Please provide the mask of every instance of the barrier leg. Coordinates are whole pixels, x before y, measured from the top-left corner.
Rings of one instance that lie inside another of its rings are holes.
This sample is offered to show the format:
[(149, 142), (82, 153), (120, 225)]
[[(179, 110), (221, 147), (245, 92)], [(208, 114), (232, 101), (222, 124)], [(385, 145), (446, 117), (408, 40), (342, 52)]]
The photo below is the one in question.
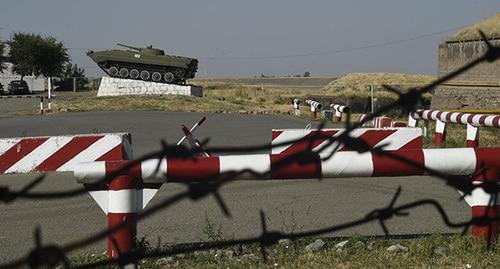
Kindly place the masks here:
[(417, 127), (418, 123), (418, 120), (417, 120), (411, 116), (411, 112), (408, 119), (408, 127)]
[[(475, 188), (472, 193), (472, 199), (473, 203), (472, 208), (472, 218), (482, 218), (486, 217), (493, 220), (486, 223), (476, 224), (472, 224), (472, 235), (483, 240), (487, 240), (491, 242), (496, 242), (498, 235), (500, 222), (492, 219), (498, 219), (499, 215), (499, 207), (494, 195), (492, 195), (486, 192), (481, 188)], [(477, 176), (473, 179), (475, 184), (479, 184), (483, 181), (496, 181), (498, 176), (498, 171), (493, 168), (490, 168), (484, 173)]]
[(469, 124), (467, 124), (467, 135), (466, 146), (469, 147), (478, 147), (479, 145), (479, 131), (478, 127), (473, 126)]
[(435, 139), (435, 145), (438, 146), (442, 145), (444, 142), (446, 138), (446, 124), (443, 122), (439, 120), (436, 120), (436, 124)]
[(335, 111), (335, 122), (341, 122), (342, 114), (340, 111), (336, 110)]
[[(119, 176), (110, 181), (109, 188), (108, 213), (108, 228), (112, 228), (128, 220), (136, 217), (137, 209), (137, 182), (134, 178), (124, 175), (126, 176)], [(136, 223), (125, 227), (115, 232), (108, 237), (108, 258), (118, 258), (121, 253), (129, 252), (135, 248), (136, 234), (137, 234)]]

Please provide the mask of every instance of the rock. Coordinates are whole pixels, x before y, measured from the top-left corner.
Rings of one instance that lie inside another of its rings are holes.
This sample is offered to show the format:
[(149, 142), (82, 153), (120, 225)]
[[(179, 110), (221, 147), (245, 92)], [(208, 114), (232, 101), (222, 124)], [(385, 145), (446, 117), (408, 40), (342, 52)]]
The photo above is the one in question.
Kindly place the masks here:
[(279, 245), (284, 246), (288, 246), (292, 244), (292, 240), (288, 239), (280, 239), (278, 242)]
[(325, 243), (323, 240), (319, 239), (317, 239), (317, 240), (310, 244), (305, 247), (305, 251), (308, 252), (315, 252), (320, 250), (324, 248), (326, 244)]
[(165, 257), (161, 258), (156, 261), (156, 264), (161, 265), (163, 265), (174, 262), (176, 260), (173, 257), (169, 256), (170, 257)]
[(369, 242), (366, 247), (368, 250), (373, 250), (375, 247), (375, 243), (373, 242)]
[(407, 252), (408, 250), (408, 248), (399, 244), (395, 244), (397, 245), (392, 245), (386, 249), (388, 250), (386, 251), (393, 252)]
[(436, 256), (444, 256), (446, 251), (446, 248), (441, 246), (439, 247), (438, 247), (433, 250), (433, 254)]
[(232, 250), (227, 250), (224, 252), (224, 256), (227, 258), (233, 258), (234, 254), (234, 251)]
[(250, 253), (251, 254), (245, 254), (241, 256), (241, 259), (247, 259), (252, 260), (257, 259), (259, 258), (255, 255)]
[(350, 241), (348, 240), (344, 240), (346, 241), (342, 241), (336, 244), (335, 247), (337, 249), (341, 249)]
[(365, 248), (365, 243), (361, 241), (357, 241), (354, 245), (355, 248)]

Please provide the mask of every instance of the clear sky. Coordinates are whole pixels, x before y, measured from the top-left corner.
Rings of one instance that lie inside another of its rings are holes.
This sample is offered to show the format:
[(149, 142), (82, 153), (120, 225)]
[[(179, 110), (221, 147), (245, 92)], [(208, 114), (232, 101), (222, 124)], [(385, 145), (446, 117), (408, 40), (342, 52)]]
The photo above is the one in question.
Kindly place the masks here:
[[(173, 54), (198, 57), (201, 61), (197, 76), (228, 77), (240, 76), (301, 74), (308, 70), (313, 75), (334, 75), (352, 72), (394, 72), (436, 74), (438, 43), (461, 27), (475, 22), (500, 12), (500, 0), (374, 0), (317, 1), (295, 0), (282, 1), (272, 0), (204, 0), (160, 1), (134, 0), (109, 1), (101, 0), (2, 0), (0, 6), (0, 37), (5, 41), (13, 31), (30, 32), (53, 36), (62, 41), (69, 50), (72, 61), (82, 66), (90, 76), (102, 75), (98, 68), (84, 53), (89, 49), (116, 48), (115, 43), (119, 42), (139, 46), (153, 45)], [(383, 46), (372, 46), (386, 43), (393, 43)]]

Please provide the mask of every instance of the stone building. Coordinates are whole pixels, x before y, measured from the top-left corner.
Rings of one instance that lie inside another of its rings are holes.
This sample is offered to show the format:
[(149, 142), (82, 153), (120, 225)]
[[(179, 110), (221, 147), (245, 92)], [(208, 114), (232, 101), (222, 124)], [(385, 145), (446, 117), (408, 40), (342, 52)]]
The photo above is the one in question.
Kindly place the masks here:
[[(431, 107), (432, 109), (447, 110), (461, 109), (464, 110), (500, 110), (500, 60), (497, 61), (492, 63), (484, 62), (478, 65), (448, 82), (437, 88), (433, 97)], [(441, 77), (482, 56), (487, 49), (486, 43), (482, 40), (478, 30), (482, 30), (488, 38), (490, 43), (496, 46), (500, 46), (500, 12), (494, 16), (462, 29), (439, 45), (439, 53), (438, 76)]]

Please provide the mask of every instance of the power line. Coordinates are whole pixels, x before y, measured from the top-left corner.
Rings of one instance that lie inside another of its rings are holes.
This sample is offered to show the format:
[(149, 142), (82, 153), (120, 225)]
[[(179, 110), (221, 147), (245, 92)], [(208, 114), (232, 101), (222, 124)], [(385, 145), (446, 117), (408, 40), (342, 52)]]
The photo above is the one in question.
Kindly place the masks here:
[(323, 51), (298, 54), (293, 54), (270, 56), (241, 57), (210, 57), (212, 56), (204, 57), (197, 57), (199, 58), (209, 60), (267, 60), (278, 59), (293, 58), (314, 56), (335, 54), (354, 51), (387, 46), (411, 41), (445, 33), (458, 30), (466, 26), (460, 26), (436, 32), (429, 33), (402, 39), (395, 40), (381, 43), (377, 43), (356, 47)]

